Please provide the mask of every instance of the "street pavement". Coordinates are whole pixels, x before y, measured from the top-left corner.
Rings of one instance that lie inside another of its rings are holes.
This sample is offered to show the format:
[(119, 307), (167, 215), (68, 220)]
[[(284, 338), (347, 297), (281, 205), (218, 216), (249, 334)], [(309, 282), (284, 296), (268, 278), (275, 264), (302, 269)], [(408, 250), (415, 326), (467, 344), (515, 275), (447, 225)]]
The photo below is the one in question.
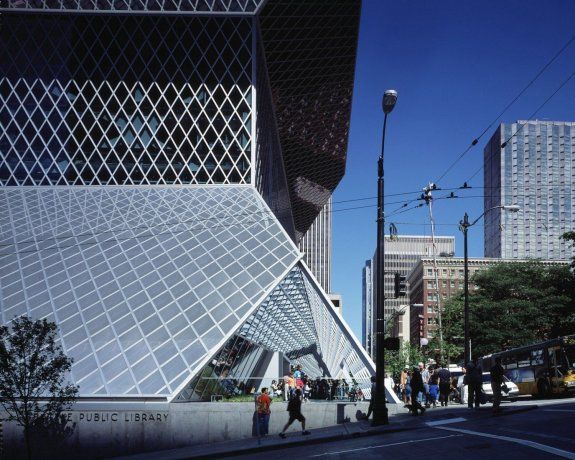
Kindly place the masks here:
[(575, 398), (557, 400), (523, 400), (512, 403), (504, 403), (502, 415), (492, 416), (490, 404), (476, 411), (460, 405), (443, 408), (428, 409), (423, 416), (414, 417), (406, 413), (390, 417), (390, 425), (374, 428), (366, 421), (347, 423), (333, 427), (313, 430), (311, 435), (303, 437), (299, 432), (289, 433), (287, 439), (282, 439), (275, 433), (260, 439), (246, 439), (201, 446), (195, 446), (128, 457), (148, 460), (165, 459), (220, 458), (231, 457), (243, 459), (292, 459), (296, 458), (325, 459), (366, 459), (388, 457), (401, 458), (482, 458), (511, 460), (517, 458), (566, 458), (575, 459)]
[(386, 457), (397, 459), (433, 458), (452, 459), (502, 459), (509, 460), (517, 458), (535, 459), (562, 458), (575, 459), (575, 401), (564, 400), (560, 401), (531, 401), (505, 406), (506, 414), (492, 417), (485, 409), (478, 411), (461, 410), (453, 418), (437, 418), (435, 413), (418, 417), (419, 422), (427, 416), (429, 420), (417, 428), (396, 432), (384, 433), (366, 437), (321, 443), (258, 453), (253, 453), (235, 457), (253, 459), (274, 458), (274, 460), (291, 458), (328, 459), (374, 459)]

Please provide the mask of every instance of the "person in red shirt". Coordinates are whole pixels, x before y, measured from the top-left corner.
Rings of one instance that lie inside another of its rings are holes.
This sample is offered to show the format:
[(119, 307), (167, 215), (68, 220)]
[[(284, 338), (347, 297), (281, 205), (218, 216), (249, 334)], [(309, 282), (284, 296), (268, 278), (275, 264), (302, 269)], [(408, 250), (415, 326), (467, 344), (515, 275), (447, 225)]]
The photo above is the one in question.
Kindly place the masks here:
[(258, 419), (259, 435), (264, 436), (268, 434), (269, 420), (271, 412), (270, 407), (272, 401), (268, 394), (268, 388), (262, 388), (261, 393), (256, 400)]

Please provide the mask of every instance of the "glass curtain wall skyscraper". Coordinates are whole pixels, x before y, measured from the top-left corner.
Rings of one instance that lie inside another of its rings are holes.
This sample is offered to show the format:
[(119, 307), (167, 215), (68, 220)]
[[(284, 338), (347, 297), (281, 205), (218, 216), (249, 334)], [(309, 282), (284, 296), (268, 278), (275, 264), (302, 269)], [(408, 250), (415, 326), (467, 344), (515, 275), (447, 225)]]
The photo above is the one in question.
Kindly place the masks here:
[(299, 244), (300, 251), (304, 253), (304, 260), (323, 288), (327, 293), (331, 293), (331, 267), (332, 235), (332, 199), (330, 198), (301, 240)]
[(519, 213), (507, 213), (499, 209), (490, 210), (485, 216), (485, 257), (521, 259), (528, 258), (559, 260), (572, 258), (574, 253), (570, 245), (560, 238), (563, 233), (575, 230), (575, 122), (521, 120), (515, 123), (501, 124), (484, 149), (484, 180), (485, 188), (484, 209), (488, 210), (496, 206), (513, 204), (521, 207)]
[(273, 356), (281, 356), (284, 364), (301, 364), (310, 376), (355, 379), (368, 387), (374, 365), (342, 319), (333, 312), (326, 294), (305, 264), (297, 245), (327, 202), (344, 173), (359, 20), (360, 1), (350, 0), (295, 2), (284, 0), (85, 1), (9, 0), (1, 4), (0, 89), (0, 302), (2, 324), (24, 314), (57, 322), (62, 348), (75, 360), (70, 375), (83, 396), (191, 401), (209, 400), (212, 394), (234, 395), (258, 384)]

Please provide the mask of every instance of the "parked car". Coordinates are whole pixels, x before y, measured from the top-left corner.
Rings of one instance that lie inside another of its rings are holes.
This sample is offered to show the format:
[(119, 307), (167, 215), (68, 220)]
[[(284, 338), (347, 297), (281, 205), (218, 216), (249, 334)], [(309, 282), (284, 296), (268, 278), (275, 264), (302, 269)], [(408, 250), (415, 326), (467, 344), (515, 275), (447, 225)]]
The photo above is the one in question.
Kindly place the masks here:
[[(511, 381), (505, 376), (503, 376), (504, 383), (509, 390), (508, 392), (502, 392), (502, 399), (514, 402), (519, 396), (519, 390), (516, 384)], [(493, 392), (491, 386), (491, 377), (489, 372), (483, 373), (483, 380), (482, 389), (486, 396), (487, 401), (491, 402), (493, 398)], [(458, 378), (457, 387), (461, 396), (461, 403), (466, 405), (468, 396), (467, 385), (463, 385), (464, 374)]]

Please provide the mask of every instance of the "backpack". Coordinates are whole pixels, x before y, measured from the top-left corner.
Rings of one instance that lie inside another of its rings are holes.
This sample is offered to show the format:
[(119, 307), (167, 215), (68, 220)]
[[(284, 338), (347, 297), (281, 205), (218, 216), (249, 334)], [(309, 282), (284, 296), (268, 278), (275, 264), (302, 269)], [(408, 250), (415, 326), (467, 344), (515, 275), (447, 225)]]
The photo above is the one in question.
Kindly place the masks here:
[(287, 411), (289, 412), (293, 412), (297, 411), (297, 402), (296, 400), (297, 396), (293, 396), (289, 401), (287, 407)]

